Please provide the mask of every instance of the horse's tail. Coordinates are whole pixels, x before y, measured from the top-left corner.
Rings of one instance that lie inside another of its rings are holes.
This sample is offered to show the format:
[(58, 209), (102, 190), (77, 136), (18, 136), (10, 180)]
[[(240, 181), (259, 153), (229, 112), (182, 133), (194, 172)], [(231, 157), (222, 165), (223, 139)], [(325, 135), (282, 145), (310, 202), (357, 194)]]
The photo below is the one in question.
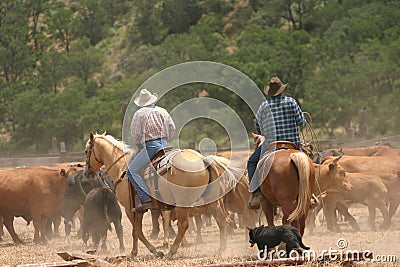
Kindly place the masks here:
[(204, 161), (208, 167), (211, 175), (211, 182), (219, 178), (221, 183), (228, 188), (234, 188), (239, 181), (242, 177), (244, 172), (239, 166), (239, 164), (228, 159), (220, 156), (209, 155), (203, 158), (203, 162)]
[(297, 206), (293, 212), (288, 216), (288, 221), (291, 222), (299, 218), (306, 213), (307, 209), (308, 211), (311, 195), (311, 193), (309, 185), (310, 181), (310, 175), (311, 171), (308, 157), (305, 153), (301, 152), (295, 152), (297, 153), (292, 153), (289, 157), (293, 162), (297, 168), (299, 177), (299, 192), (298, 197)]
[[(219, 179), (219, 191), (218, 193), (222, 196), (229, 192), (228, 190), (234, 189), (237, 184), (241, 178), (243, 171), (241, 173), (239, 167), (233, 162), (223, 157), (211, 155), (202, 158), (205, 164), (206, 164), (210, 174), (210, 183), (218, 179)], [(217, 201), (221, 207), (226, 215), (228, 215), (222, 198)]]

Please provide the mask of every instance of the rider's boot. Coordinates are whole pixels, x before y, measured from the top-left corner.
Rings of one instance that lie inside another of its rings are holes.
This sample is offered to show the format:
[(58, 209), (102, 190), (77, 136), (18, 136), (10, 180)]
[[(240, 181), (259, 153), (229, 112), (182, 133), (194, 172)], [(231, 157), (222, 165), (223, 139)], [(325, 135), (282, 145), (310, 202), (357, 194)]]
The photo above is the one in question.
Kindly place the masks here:
[(262, 197), (260, 190), (256, 190), (251, 194), (250, 199), (248, 203), (249, 208), (251, 209), (258, 210), (260, 207), (261, 195)]

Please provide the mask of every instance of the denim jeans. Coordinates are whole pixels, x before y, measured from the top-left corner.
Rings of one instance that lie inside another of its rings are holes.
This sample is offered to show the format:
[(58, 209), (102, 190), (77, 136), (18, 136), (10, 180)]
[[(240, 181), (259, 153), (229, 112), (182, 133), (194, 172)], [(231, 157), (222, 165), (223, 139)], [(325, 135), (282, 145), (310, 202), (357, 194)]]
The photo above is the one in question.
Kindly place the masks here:
[[(261, 155), (262, 146), (258, 146), (253, 153), (249, 158), (247, 164), (248, 173), (249, 183), (250, 184), (253, 178), (256, 179), (258, 179), (258, 177), (259, 176), (255, 175), (257, 166), (258, 163)], [(248, 188), (250, 189), (250, 192), (257, 191), (259, 190), (259, 186), (256, 190)], [(255, 176), (257, 177), (254, 177)]]
[(146, 141), (143, 149), (137, 153), (133, 160), (129, 164), (127, 170), (127, 175), (131, 183), (132, 183), (136, 190), (139, 198), (142, 203), (150, 201), (151, 199), (149, 190), (144, 180), (140, 175), (140, 171), (149, 164), (155, 155), (155, 154), (160, 148), (164, 148), (168, 145), (166, 139), (155, 139), (157, 140)]

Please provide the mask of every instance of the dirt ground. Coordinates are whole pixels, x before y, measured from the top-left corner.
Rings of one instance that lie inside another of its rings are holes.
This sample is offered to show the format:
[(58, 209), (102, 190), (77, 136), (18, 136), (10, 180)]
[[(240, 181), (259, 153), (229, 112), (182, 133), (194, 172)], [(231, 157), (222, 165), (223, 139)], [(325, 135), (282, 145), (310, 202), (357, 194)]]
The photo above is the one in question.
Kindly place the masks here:
[[(361, 232), (353, 232), (350, 226), (344, 222), (340, 223), (342, 228), (342, 233), (332, 233), (327, 231), (325, 223), (318, 223), (313, 234), (306, 232), (303, 238), (303, 242), (319, 255), (325, 250), (335, 250), (345, 252), (351, 250), (363, 251), (368, 250), (372, 252), (374, 257), (377, 261), (373, 263), (363, 264), (363, 266), (400, 266), (400, 216), (399, 211), (394, 217), (391, 229), (387, 231), (379, 231), (374, 232), (368, 229), (366, 222), (367, 218), (367, 208), (360, 205), (350, 208), (350, 213), (354, 215), (361, 228)], [(221, 255), (215, 255), (219, 245), (219, 232), (214, 220), (212, 226), (202, 229), (204, 244), (194, 244), (195, 233), (186, 233), (187, 238), (191, 245), (187, 247), (180, 247), (173, 260), (157, 259), (139, 242), (139, 255), (135, 259), (121, 261), (118, 266), (199, 266), (211, 264), (218, 264), (248, 261), (257, 257), (257, 247), (250, 248), (246, 238), (247, 232), (243, 229), (236, 229), (227, 239), (227, 250)], [(65, 245), (64, 240), (64, 223), (60, 227), (61, 237), (50, 240), (48, 245), (33, 245), (33, 225), (26, 226), (26, 222), (18, 217), (15, 222), (16, 233), (27, 243), (20, 245), (15, 245), (7, 231), (4, 240), (0, 244), (0, 266), (9, 265), (14, 266), (18, 264), (53, 262), (60, 262), (64, 261), (55, 253), (61, 251), (82, 252), (82, 242), (77, 236), (75, 228), (72, 233), (71, 245)], [(118, 242), (115, 231), (111, 231), (108, 236), (108, 252), (100, 256), (108, 257), (119, 255)], [(124, 214), (123, 221), (125, 246), (127, 255), (132, 248), (131, 225)], [(151, 232), (151, 225), (150, 212), (145, 214), (144, 225), (144, 234), (149, 237)], [(150, 241), (157, 247), (165, 253), (168, 251), (161, 248), (162, 241), (161, 232), (158, 239)], [(377, 225), (381, 224), (382, 218), (377, 211)], [(376, 263), (380, 260), (392, 261), (396, 258), (398, 262), (390, 262)], [(348, 245), (341, 250), (338, 247), (338, 243)], [(307, 266), (314, 265), (308, 262)], [(323, 219), (320, 215), (318, 219)], [(169, 240), (171, 245), (173, 240)], [(339, 264), (329, 264), (339, 266)]]

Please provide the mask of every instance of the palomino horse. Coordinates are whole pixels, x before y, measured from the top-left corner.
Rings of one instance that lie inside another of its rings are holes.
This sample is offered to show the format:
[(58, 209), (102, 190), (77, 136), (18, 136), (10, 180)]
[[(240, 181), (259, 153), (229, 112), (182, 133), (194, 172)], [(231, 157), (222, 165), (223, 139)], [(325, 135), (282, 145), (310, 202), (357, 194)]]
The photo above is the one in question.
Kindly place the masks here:
[[(131, 256), (136, 256), (138, 252), (138, 239), (154, 254), (158, 257), (163, 257), (164, 255), (161, 251), (157, 251), (155, 247), (147, 240), (142, 231), (142, 221), (144, 213), (140, 213), (132, 212), (131, 192), (128, 179), (123, 179), (122, 176), (127, 167), (125, 156), (129, 158), (126, 145), (109, 135), (95, 135), (91, 133), (86, 146), (87, 168), (93, 168), (96, 172), (103, 164), (115, 184), (117, 197), (120, 203), (124, 206), (126, 214), (133, 226), (132, 237), (133, 235), (133, 247), (131, 252)], [(221, 170), (226, 168), (217, 162), (209, 158), (205, 157), (193, 150), (187, 149), (181, 151), (177, 156), (173, 157), (171, 170), (164, 174), (158, 180), (159, 191), (162, 199), (169, 203), (193, 203), (201, 197), (207, 186), (207, 190), (213, 191), (215, 186), (209, 186), (212, 182), (217, 180), (221, 175)], [(178, 206), (175, 208), (177, 219), (178, 232), (167, 256), (171, 258), (176, 253), (179, 246), (189, 225), (188, 221), (189, 211), (193, 208), (190, 206)], [(219, 201), (214, 201), (207, 205), (216, 221), (220, 231), (220, 246), (219, 251), (223, 251), (226, 247), (226, 215), (219, 205)], [(191, 190), (188, 195), (184, 190), (185, 188)], [(234, 177), (227, 177), (227, 179), (234, 179)]]
[(264, 197), (261, 203), (262, 209), (266, 216), (269, 227), (274, 225), (273, 216), (273, 205), (281, 206), (283, 214), (282, 224), (290, 224), (298, 229), (303, 236), (305, 225), (305, 221), (307, 217), (310, 206), (311, 193), (314, 192), (315, 182), (315, 171), (312, 160), (303, 152), (293, 148), (289, 149), (284, 149), (276, 150), (270, 158), (264, 157), (260, 160), (258, 169), (261, 169), (260, 179), (264, 179), (261, 183), (260, 188)]

